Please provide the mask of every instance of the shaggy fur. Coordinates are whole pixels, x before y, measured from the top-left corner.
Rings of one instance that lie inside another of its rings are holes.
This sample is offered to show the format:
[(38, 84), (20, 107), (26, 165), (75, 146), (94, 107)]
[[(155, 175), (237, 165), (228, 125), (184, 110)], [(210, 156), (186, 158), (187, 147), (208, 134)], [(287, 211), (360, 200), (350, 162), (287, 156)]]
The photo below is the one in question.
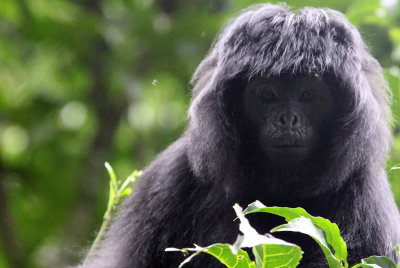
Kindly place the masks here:
[[(233, 243), (239, 232), (232, 207), (235, 202), (244, 206), (257, 199), (268, 205), (301, 206), (312, 214), (325, 217), (338, 224), (349, 249), (349, 260), (352, 264), (369, 255), (384, 255), (394, 258), (392, 247), (400, 241), (400, 217), (391, 193), (384, 168), (391, 141), (387, 86), (379, 64), (369, 53), (356, 28), (347, 22), (342, 14), (334, 10), (307, 8), (292, 13), (288, 7), (265, 4), (249, 8), (228, 24), (216, 39), (208, 55), (199, 66), (193, 77), (194, 91), (189, 113), (190, 123), (182, 137), (164, 151), (145, 171), (134, 192), (128, 197), (98, 250), (83, 268), (176, 267), (184, 259), (180, 253), (163, 252), (166, 247), (191, 247), (193, 243), (203, 246), (218, 242)], [(257, 151), (247, 150), (247, 142), (242, 130), (245, 125), (241, 120), (240, 105), (245, 83), (249, 78), (262, 75), (277, 77), (282, 74), (314, 74), (329, 77), (336, 103), (336, 117), (326, 131), (327, 145), (318, 161), (305, 164), (303, 170), (276, 170), (260, 174), (261, 167), (269, 164), (259, 160)], [(298, 243), (305, 253), (301, 267), (327, 267), (322, 252), (311, 239), (292, 233), (281, 233), (279, 237)], [(267, 232), (282, 221), (277, 216), (251, 215), (250, 222), (259, 232)], [(191, 262), (187, 267), (221, 267), (219, 263), (204, 254)]]

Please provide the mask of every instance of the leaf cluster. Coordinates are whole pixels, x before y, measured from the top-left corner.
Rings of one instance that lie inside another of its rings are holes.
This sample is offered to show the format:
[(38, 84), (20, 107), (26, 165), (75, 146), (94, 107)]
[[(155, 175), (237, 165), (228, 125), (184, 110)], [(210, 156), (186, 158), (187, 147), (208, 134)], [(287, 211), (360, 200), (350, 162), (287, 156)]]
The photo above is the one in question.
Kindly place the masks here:
[[(286, 231), (303, 233), (313, 238), (323, 251), (330, 268), (348, 268), (347, 255), (347, 246), (340, 234), (340, 231), (337, 225), (324, 218), (311, 216), (303, 208), (273, 207), (267, 207), (257, 200), (251, 204), (243, 211), (239, 205), (235, 204), (234, 209), (240, 221), (240, 230), (244, 235), (239, 235), (234, 245), (224, 244), (214, 244), (207, 247), (200, 247), (196, 245), (192, 248), (177, 249), (173, 248), (167, 248), (166, 251), (195, 252), (184, 260), (179, 267), (182, 267), (202, 252), (212, 255), (227, 267), (232, 268), (271, 268), (286, 267), (291, 268), (299, 265), (303, 253), (300, 247), (294, 244), (270, 236), (260, 235), (250, 224), (245, 215), (256, 213), (268, 213), (284, 217), (287, 222), (272, 229), (271, 233)], [(361, 267), (374, 268), (400, 268), (400, 262), (396, 265), (390, 258), (383, 256), (372, 256), (361, 260), (362, 262), (351, 267), (354, 268)], [(250, 247), (254, 256), (253, 261), (245, 249)], [(400, 255), (400, 247), (398, 244), (395, 248), (398, 255)]]

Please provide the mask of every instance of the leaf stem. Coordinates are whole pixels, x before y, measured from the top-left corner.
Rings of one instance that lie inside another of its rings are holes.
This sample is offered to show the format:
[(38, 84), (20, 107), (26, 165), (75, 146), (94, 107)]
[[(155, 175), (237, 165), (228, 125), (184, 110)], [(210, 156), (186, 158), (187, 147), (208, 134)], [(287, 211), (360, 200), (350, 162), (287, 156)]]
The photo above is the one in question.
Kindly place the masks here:
[(103, 237), (107, 229), (113, 214), (117, 209), (120, 199), (131, 192), (130, 185), (143, 173), (140, 171), (134, 171), (122, 184), (118, 189), (118, 181), (114, 171), (110, 164), (106, 161), (105, 166), (110, 176), (110, 180), (109, 184), (110, 186), (109, 195), (109, 199), (106, 211), (103, 217), (103, 221), (99, 231), (97, 234), (95, 239), (91, 246), (85, 259), (83, 263), (85, 265), (88, 261), (99, 244)]

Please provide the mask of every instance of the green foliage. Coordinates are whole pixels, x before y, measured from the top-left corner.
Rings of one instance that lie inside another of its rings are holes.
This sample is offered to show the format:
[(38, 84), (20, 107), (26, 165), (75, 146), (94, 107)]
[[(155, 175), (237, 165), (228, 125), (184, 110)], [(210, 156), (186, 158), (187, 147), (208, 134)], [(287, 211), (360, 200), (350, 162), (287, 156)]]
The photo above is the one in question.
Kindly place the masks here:
[[(300, 232), (313, 238), (319, 245), (324, 253), (330, 268), (347, 268), (347, 246), (340, 234), (340, 231), (337, 225), (321, 217), (314, 217), (309, 214), (302, 208), (272, 207), (267, 207), (260, 202), (256, 201), (248, 206), (243, 212), (237, 203), (234, 207), (236, 214), (240, 220), (240, 226), (239, 228), (243, 235), (239, 235), (236, 241), (233, 245), (225, 244), (214, 244), (204, 248), (200, 247), (179, 249), (171, 248), (165, 249), (168, 251), (195, 252), (183, 261), (179, 267), (182, 267), (189, 262), (195, 257), (201, 253), (206, 253), (215, 257), (228, 268), (254, 268), (297, 267), (302, 257), (303, 253), (299, 247), (295, 245), (276, 238), (258, 234), (256, 230), (252, 228), (245, 216), (245, 215), (255, 213), (269, 213), (284, 217), (287, 223), (276, 227), (271, 230), (272, 233), (281, 231)], [(400, 268), (400, 261), (397, 265), (390, 259), (383, 256), (372, 256), (361, 260), (361, 264), (355, 264), (352, 268), (360, 267), (381, 268)], [(246, 251), (242, 250), (244, 248), (252, 248), (255, 260), (251, 260)], [(398, 256), (400, 255), (400, 247), (398, 244), (395, 248)]]
[(264, 212), (273, 214), (284, 217), (288, 223), (277, 227), (271, 230), (271, 232), (282, 231), (290, 231), (299, 232), (311, 236), (321, 247), (326, 257), (330, 267), (341, 267), (344, 263), (344, 267), (348, 267), (347, 260), (347, 248), (346, 244), (340, 235), (340, 232), (338, 226), (328, 220), (321, 217), (314, 217), (308, 214), (303, 208), (298, 208), (265, 207), (261, 202), (257, 201), (249, 205), (244, 214), (248, 214), (260, 212)]
[[(297, 266), (302, 257), (302, 251), (298, 246), (273, 237), (269, 237), (258, 234), (256, 230), (251, 227), (240, 206), (236, 204), (234, 207), (236, 214), (240, 220), (240, 230), (244, 235), (239, 235), (236, 241), (233, 245), (225, 244), (216, 244), (203, 248), (200, 247), (179, 249), (169, 248), (165, 251), (181, 251), (184, 253), (191, 251), (196, 252), (189, 257), (178, 267), (182, 267), (189, 262), (196, 256), (203, 252), (212, 255), (227, 267), (233, 268), (267, 268), (284, 267), (293, 268)], [(252, 248), (252, 251), (255, 257), (255, 261), (251, 260), (247, 253), (241, 248)]]

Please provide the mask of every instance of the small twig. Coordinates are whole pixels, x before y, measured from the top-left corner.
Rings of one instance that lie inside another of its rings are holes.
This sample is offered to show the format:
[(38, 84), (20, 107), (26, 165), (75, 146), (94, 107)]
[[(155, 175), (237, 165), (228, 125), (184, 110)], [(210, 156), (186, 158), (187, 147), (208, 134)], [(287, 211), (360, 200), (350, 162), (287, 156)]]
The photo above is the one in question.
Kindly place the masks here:
[(122, 197), (130, 194), (132, 190), (129, 186), (143, 173), (140, 171), (135, 171), (124, 181), (120, 187), (118, 187), (118, 181), (114, 171), (111, 166), (107, 161), (105, 165), (110, 177), (110, 186), (109, 199), (106, 211), (103, 217), (103, 221), (99, 231), (85, 259), (84, 263), (85, 265), (102, 239), (109, 225), (112, 216), (117, 209), (119, 203)]

